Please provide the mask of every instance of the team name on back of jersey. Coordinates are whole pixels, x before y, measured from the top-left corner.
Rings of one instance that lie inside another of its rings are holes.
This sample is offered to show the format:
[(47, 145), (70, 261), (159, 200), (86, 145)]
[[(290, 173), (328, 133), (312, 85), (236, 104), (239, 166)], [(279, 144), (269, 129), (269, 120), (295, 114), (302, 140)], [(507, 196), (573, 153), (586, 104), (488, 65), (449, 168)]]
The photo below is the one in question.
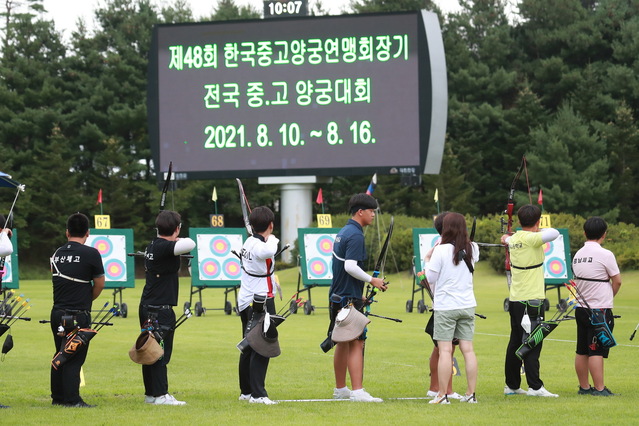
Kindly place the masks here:
[(241, 257), (246, 259), (248, 260), (252, 260), (252, 254), (244, 248), (242, 248), (241, 253)]
[(593, 257), (582, 257), (578, 258), (574, 258), (573, 260), (573, 264), (584, 263), (592, 263), (593, 261)]

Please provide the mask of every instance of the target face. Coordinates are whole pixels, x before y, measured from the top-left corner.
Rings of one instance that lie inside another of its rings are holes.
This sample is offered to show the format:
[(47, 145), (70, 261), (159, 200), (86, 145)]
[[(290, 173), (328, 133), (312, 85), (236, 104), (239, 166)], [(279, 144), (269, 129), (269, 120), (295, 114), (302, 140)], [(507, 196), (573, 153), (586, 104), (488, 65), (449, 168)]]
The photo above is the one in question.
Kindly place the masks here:
[[(435, 233), (418, 233), (418, 250), (416, 254), (417, 259), (415, 260), (416, 266), (421, 271), (425, 270), (425, 266), (426, 264), (424, 258), (426, 254), (431, 248), (435, 246), (440, 237), (434, 228), (431, 230)], [(419, 261), (416, 260), (419, 259)]]
[(111, 280), (116, 281), (122, 280), (126, 274), (126, 265), (117, 259), (110, 259), (104, 263), (105, 275), (111, 278)]
[(304, 258), (306, 273), (306, 279), (310, 282), (320, 280), (332, 280), (332, 256), (334, 240), (337, 234), (321, 233), (308, 233), (303, 235), (304, 247)]
[(6, 256), (5, 261), (4, 267), (0, 272), (1, 277), (2, 275), (2, 279), (3, 283), (7, 282), (11, 282), (13, 280), (12, 276), (12, 272), (11, 261), (10, 256)]
[(240, 253), (242, 248), (244, 238), (243, 234), (221, 233), (214, 234), (210, 233), (204, 233), (205, 229), (194, 229), (197, 246), (197, 250), (198, 272), (197, 279), (206, 283), (211, 282), (216, 282), (220, 285), (227, 281), (238, 281), (241, 277), (241, 267), (239, 258), (233, 252)]
[(96, 249), (100, 254), (102, 258), (105, 274), (105, 284), (107, 288), (124, 287), (134, 287), (133, 270), (133, 258), (127, 258), (127, 246), (132, 249), (132, 231), (127, 229), (113, 229), (107, 230), (99, 229), (92, 230), (85, 244)]
[(553, 241), (545, 244), (543, 247), (545, 256), (544, 265), (544, 279), (554, 279), (565, 280), (569, 279), (566, 255), (566, 244), (568, 244), (567, 237), (562, 233), (560, 233), (559, 237)]

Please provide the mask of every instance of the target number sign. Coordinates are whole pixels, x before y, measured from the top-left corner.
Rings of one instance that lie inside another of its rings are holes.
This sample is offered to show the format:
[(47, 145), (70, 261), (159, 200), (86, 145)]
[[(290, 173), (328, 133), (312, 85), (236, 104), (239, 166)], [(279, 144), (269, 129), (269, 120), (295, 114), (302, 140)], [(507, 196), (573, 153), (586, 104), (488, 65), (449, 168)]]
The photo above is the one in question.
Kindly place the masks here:
[(90, 229), (89, 236), (85, 244), (98, 250), (102, 258), (105, 274), (105, 288), (131, 288), (135, 286), (135, 275), (134, 258), (126, 254), (133, 251), (133, 229)]
[(189, 232), (190, 236), (196, 243), (194, 258), (192, 262), (192, 285), (198, 287), (231, 287), (240, 285), (241, 275), (241, 267), (240, 260), (233, 252), (240, 253), (247, 234), (245, 228), (221, 228), (217, 229), (205, 228), (191, 228)]

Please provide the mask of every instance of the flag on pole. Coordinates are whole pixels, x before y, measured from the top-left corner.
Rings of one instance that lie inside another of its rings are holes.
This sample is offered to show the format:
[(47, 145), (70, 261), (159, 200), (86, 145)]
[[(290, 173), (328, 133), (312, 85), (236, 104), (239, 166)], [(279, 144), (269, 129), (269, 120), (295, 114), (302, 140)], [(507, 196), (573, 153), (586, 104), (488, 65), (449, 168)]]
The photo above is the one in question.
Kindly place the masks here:
[(377, 183), (377, 174), (375, 173), (372, 178), (370, 183), (366, 191), (366, 194), (371, 195), (374, 191), (376, 187)]
[(212, 193), (212, 201), (216, 202), (218, 198), (217, 195), (216, 188), (215, 185)]
[(96, 200), (96, 205), (98, 204), (102, 204), (102, 189), (100, 189), (98, 193), (97, 202)]
[(539, 205), (543, 205), (543, 195), (541, 187), (540, 187), (538, 196), (538, 200), (537, 201)]
[(437, 187), (434, 195), (434, 200), (437, 204), (438, 200), (438, 190)]
[(322, 204), (323, 202), (322, 191), (321, 187), (318, 192), (317, 198), (316, 199), (316, 203), (318, 204)]

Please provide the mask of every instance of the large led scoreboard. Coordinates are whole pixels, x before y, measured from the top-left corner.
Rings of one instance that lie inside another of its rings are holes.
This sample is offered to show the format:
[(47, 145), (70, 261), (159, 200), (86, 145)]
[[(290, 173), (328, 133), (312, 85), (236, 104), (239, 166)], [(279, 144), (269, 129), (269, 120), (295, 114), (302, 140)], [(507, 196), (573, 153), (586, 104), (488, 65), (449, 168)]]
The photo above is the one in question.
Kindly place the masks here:
[(149, 73), (148, 105), (151, 145), (158, 170), (164, 171), (172, 160), (177, 179), (305, 175), (329, 176), (380, 173), (438, 173), (442, 157), (447, 113), (447, 84), (442, 37), (437, 16), (429, 11), (403, 13), (352, 15), (158, 25), (154, 28)]

